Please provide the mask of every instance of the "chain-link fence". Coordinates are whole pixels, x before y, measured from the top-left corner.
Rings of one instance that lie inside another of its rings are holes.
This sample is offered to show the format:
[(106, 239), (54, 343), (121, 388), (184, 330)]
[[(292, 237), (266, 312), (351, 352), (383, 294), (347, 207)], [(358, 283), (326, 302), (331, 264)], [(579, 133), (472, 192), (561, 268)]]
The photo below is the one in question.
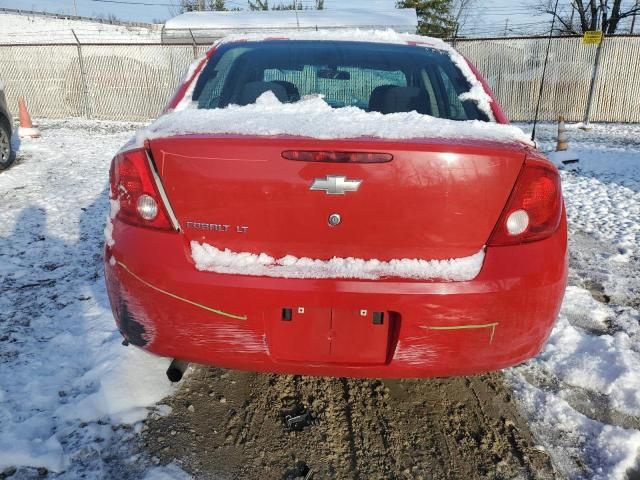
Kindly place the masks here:
[[(209, 47), (202, 45), (119, 44), (77, 44), (20, 45), (0, 45), (0, 81), (5, 83), (8, 102), (15, 107), (18, 95), (26, 98), (32, 115), (36, 117), (86, 117), (115, 120), (148, 120), (157, 116), (170, 98), (189, 64)], [(519, 121), (532, 120), (542, 76), (547, 40), (540, 38), (503, 38), (505, 39), (457, 40), (456, 47), (475, 64), (484, 75), (510, 118)], [(640, 122), (640, 36), (607, 37), (603, 43), (598, 75), (595, 83), (591, 120), (610, 122)], [(570, 121), (579, 121), (583, 119), (591, 84), (597, 46), (583, 44), (579, 37), (552, 39), (540, 112), (540, 119), (552, 120), (561, 114)]]
[(0, 46), (0, 80), (5, 83), (8, 104), (15, 106), (19, 95), (26, 98), (32, 116), (53, 118), (66, 117), (85, 117), (114, 120), (145, 120), (157, 117), (175, 90), (188, 65), (194, 61), (194, 57), (206, 52), (207, 46), (196, 47), (183, 45), (168, 46), (156, 44), (116, 45), (75, 45), (60, 44), (56, 45), (20, 45)]
[[(488, 81), (500, 103), (512, 120), (528, 121), (533, 119), (541, 82), (548, 40), (544, 38), (514, 38), (458, 41), (456, 47), (478, 67)], [(590, 117), (591, 121), (614, 122), (640, 122), (640, 36), (613, 36), (604, 39), (594, 88), (593, 105)], [(540, 119), (552, 120), (563, 114), (568, 121), (582, 121), (586, 110), (598, 45), (583, 44), (581, 37), (561, 37), (552, 39), (540, 108)]]

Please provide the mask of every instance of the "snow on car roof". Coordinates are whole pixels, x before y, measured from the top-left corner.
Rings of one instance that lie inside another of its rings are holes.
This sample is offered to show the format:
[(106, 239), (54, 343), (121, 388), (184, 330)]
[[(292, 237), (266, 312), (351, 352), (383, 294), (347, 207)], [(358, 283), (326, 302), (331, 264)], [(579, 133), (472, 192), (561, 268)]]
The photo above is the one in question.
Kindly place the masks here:
[(382, 28), (391, 27), (400, 31), (415, 32), (418, 23), (415, 8), (372, 11), (357, 9), (322, 10), (248, 11), (237, 11), (223, 12), (213, 11), (184, 13), (168, 20), (165, 24), (165, 30), (239, 30), (248, 29), (252, 30), (271, 29), (298, 29), (372, 27)]
[(294, 40), (339, 41), (345, 41), (394, 44), (415, 44), (447, 51), (456, 51), (441, 39), (409, 33), (398, 32), (390, 28), (386, 29), (374, 29), (346, 28), (338, 30), (304, 30), (278, 31), (230, 34), (217, 41), (215, 45), (244, 41), (261, 41), (273, 39)]

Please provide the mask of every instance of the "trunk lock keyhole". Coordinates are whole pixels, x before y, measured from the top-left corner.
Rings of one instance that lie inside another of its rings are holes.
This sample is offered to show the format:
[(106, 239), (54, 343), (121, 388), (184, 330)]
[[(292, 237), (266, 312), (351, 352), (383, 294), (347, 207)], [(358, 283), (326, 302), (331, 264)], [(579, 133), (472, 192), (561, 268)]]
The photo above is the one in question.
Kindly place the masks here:
[(330, 226), (336, 226), (340, 224), (341, 222), (341, 217), (340, 215), (336, 213), (332, 213), (328, 218), (328, 222)]

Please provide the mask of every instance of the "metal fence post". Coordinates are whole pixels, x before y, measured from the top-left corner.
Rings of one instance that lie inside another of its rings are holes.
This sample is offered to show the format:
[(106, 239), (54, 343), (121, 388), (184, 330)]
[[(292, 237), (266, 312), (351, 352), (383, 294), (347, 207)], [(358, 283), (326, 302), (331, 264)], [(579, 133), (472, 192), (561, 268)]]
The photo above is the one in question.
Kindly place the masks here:
[(71, 29), (73, 35), (75, 39), (78, 53), (79, 65), (82, 83), (83, 89), (83, 99), (85, 114), (87, 118), (91, 119), (91, 111), (89, 99), (88, 83), (87, 82), (83, 59), (81, 44), (78, 38), (73, 29)]
[(197, 59), (198, 57), (197, 47), (197, 43), (195, 38), (193, 34), (191, 29), (189, 29), (189, 32), (191, 36), (192, 42), (193, 51), (194, 59)]
[(587, 102), (582, 128), (586, 130), (590, 128), (589, 124), (592, 107), (596, 84), (597, 84), (602, 49), (605, 39), (604, 32), (602, 38), (597, 48), (596, 53), (592, 74), (591, 82)]

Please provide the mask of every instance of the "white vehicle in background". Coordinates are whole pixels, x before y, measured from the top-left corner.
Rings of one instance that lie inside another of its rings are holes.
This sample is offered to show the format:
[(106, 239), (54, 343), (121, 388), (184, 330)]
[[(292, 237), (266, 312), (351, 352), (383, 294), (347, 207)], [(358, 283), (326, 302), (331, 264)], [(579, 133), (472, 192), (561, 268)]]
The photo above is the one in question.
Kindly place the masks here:
[(15, 156), (11, 146), (12, 128), (12, 117), (8, 109), (4, 92), (4, 85), (0, 80), (0, 170), (3, 170), (7, 168), (13, 163)]

